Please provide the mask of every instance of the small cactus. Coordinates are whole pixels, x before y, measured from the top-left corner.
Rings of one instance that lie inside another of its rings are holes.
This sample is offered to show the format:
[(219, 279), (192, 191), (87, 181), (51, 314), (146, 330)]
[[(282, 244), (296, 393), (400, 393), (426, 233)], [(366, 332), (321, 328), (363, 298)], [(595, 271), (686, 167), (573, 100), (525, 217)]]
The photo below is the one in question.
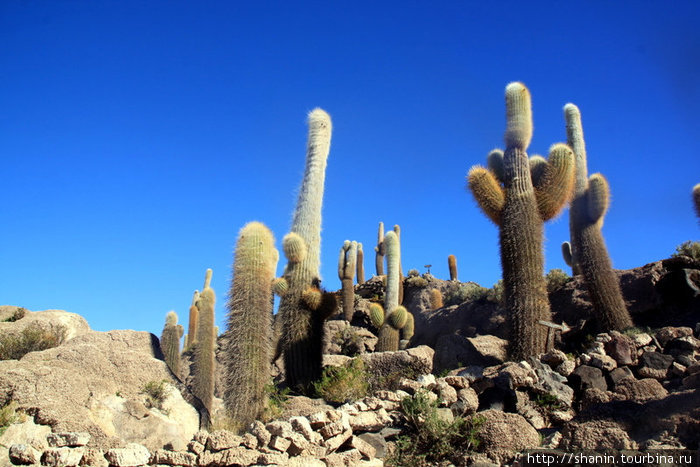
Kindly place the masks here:
[(189, 317), (188, 332), (186, 341), (185, 346), (185, 350), (189, 350), (196, 344), (197, 332), (198, 314), (198, 310), (195, 305), (199, 297), (199, 291), (195, 289), (193, 296), (191, 304), (189, 310)]
[(173, 310), (166, 314), (166, 319), (160, 341), (162, 350), (165, 357), (165, 361), (173, 374), (180, 379), (180, 340), (183, 336), (184, 330), (183, 326), (178, 324), (178, 316)]
[(443, 297), (441, 291), (438, 289), (430, 289), (429, 294), (430, 305), (432, 310), (436, 310), (443, 307)]
[(357, 284), (360, 285), (365, 282), (364, 265), (364, 258), (363, 247), (362, 243), (357, 243), (357, 257), (356, 262), (357, 272), (356, 270), (357, 278)]
[(413, 314), (409, 312), (407, 315), (407, 319), (404, 327), (402, 328), (401, 333), (402, 341), (410, 341), (414, 334), (415, 326), (415, 322)]
[(569, 199), (573, 183), (573, 155), (571, 149), (561, 144), (552, 146), (548, 161), (538, 157), (529, 160), (526, 151), (532, 136), (532, 119), (530, 94), (524, 84), (515, 82), (506, 87), (506, 111), (505, 154), (497, 149), (488, 155), (488, 168), (474, 167), (468, 173), (468, 186), (483, 212), (499, 227), (501, 260), (505, 288), (506, 308), (510, 312), (511, 338), (509, 353), (512, 359), (519, 360), (545, 352), (547, 345), (547, 331), (537, 323), (541, 320), (552, 321), (544, 277), (544, 259), (542, 250), (543, 222), (556, 216)]
[(236, 246), (233, 267), (233, 274), (227, 307), (228, 311), (228, 330), (230, 335), (223, 353), (225, 368), (223, 375), (224, 384), (223, 399), (229, 415), (238, 428), (245, 428), (261, 416), (266, 406), (267, 398), (265, 387), (269, 380), (272, 351), (272, 296), (271, 285), (277, 264), (278, 254), (274, 247), (274, 237), (266, 226), (258, 222), (252, 222), (245, 225), (240, 231)]
[(603, 331), (620, 330), (633, 326), (633, 324), (620, 289), (619, 280), (613, 269), (601, 230), (603, 220), (609, 204), (609, 190), (607, 180), (600, 174), (587, 175), (587, 158), (579, 109), (573, 104), (567, 104), (564, 108), (568, 141), (575, 154), (575, 185), (570, 211), (570, 228), (571, 244), (564, 248), (565, 261), (572, 266), (574, 274), (583, 274), (598, 323)]
[[(389, 311), (382, 313), (383, 318), (379, 331), (378, 341), (376, 347), (376, 351), (396, 351), (399, 347), (399, 330), (406, 324), (406, 308), (399, 306), (399, 266), (400, 250), (397, 234), (393, 231), (386, 234), (384, 240), (387, 262), (387, 277), (384, 309)], [(373, 316), (379, 314), (377, 308), (370, 309), (370, 314), (376, 327), (379, 320)]]
[(341, 281), (342, 291), (342, 300), (343, 312), (345, 320), (351, 322), (354, 314), (354, 276), (356, 271), (357, 249), (357, 242), (346, 240), (341, 248), (340, 253), (338, 267), (338, 276)]
[(455, 255), (449, 255), (448, 258), (448, 267), (451, 281), (456, 281), (458, 280), (457, 269), (457, 261)]
[[(212, 275), (212, 270), (207, 268), (203, 290), (199, 294), (197, 301), (195, 305), (198, 311), (198, 320), (194, 362), (193, 392), (202, 402), (211, 415), (215, 381), (215, 349), (216, 345), (215, 332), (215, 304), (216, 298), (214, 290), (210, 286)], [(211, 422), (206, 421), (202, 424), (206, 426)]]
[(378, 233), (378, 239), (377, 244), (375, 247), (375, 261), (376, 275), (380, 276), (384, 275), (384, 256), (385, 252), (384, 243), (384, 226), (383, 222), (379, 222)]

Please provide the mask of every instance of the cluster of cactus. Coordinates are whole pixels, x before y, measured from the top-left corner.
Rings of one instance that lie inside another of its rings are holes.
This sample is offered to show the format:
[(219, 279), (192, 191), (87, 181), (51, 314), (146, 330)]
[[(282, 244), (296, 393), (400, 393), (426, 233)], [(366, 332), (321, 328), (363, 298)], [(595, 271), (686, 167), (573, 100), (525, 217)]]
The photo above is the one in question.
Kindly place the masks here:
[(379, 329), (378, 341), (375, 348), (376, 351), (395, 351), (399, 349), (400, 343), (399, 332), (408, 323), (410, 314), (404, 307), (399, 305), (399, 282), (400, 278), (399, 269), (400, 248), (397, 233), (392, 231), (386, 234), (383, 240), (387, 264), (385, 303), (384, 307), (377, 303), (370, 305), (370, 318), (373, 325)]
[(356, 268), (358, 245), (357, 241), (352, 241), (346, 240), (341, 248), (338, 265), (338, 276), (341, 281), (342, 293), (342, 304), (344, 317), (347, 322), (352, 321), (354, 310), (354, 285), (353, 285)]
[(165, 325), (162, 332), (160, 340), (161, 348), (165, 357), (165, 361), (173, 374), (180, 379), (180, 340), (183, 336), (184, 330), (183, 326), (178, 324), (178, 315), (173, 311), (169, 311), (166, 316)]
[(269, 383), (272, 353), (272, 309), (273, 305), (271, 284), (274, 278), (279, 255), (274, 246), (274, 238), (270, 230), (261, 222), (250, 222), (243, 227), (239, 234), (234, 254), (233, 273), (227, 306), (227, 327), (229, 334), (223, 354), (224, 365), (223, 380), (223, 399), (229, 416), (237, 428), (244, 428), (261, 416), (267, 404), (267, 393), (264, 386)]
[(454, 255), (449, 255), (448, 258), (448, 266), (450, 278), (451, 281), (456, 281), (458, 280), (457, 269), (457, 263), (456, 256)]
[[(204, 286), (197, 298), (195, 305), (197, 309), (198, 318), (194, 359), (193, 393), (199, 398), (210, 414), (212, 410), (215, 380), (215, 350), (216, 346), (215, 323), (215, 307), (216, 295), (210, 285), (212, 276), (212, 269), (207, 269), (205, 276)], [(207, 425), (208, 420), (202, 424)]]
[(561, 143), (551, 147), (548, 161), (541, 157), (528, 158), (526, 151), (532, 137), (532, 121), (530, 93), (522, 83), (516, 82), (508, 85), (506, 89), (506, 113), (505, 152), (493, 151), (488, 155), (488, 168), (474, 167), (468, 173), (468, 185), (482, 210), (500, 229), (500, 250), (505, 290), (506, 307), (511, 317), (511, 336), (509, 352), (513, 359), (523, 359), (547, 351), (547, 331), (537, 323), (541, 320), (552, 321), (544, 276), (544, 259), (542, 250), (543, 232), (543, 222), (556, 216), (569, 199), (573, 183), (574, 162), (571, 148)]
[(603, 220), (609, 204), (609, 188), (606, 179), (600, 174), (587, 175), (587, 157), (579, 109), (573, 104), (567, 104), (564, 108), (568, 143), (575, 155), (575, 177), (574, 190), (570, 210), (570, 233), (571, 243), (566, 242), (561, 246), (565, 261), (572, 267), (574, 274), (583, 274), (598, 324), (604, 330), (621, 330), (632, 326), (633, 324), (622, 295), (618, 278), (613, 269), (601, 231)]
[(291, 387), (304, 391), (309, 390), (312, 382), (321, 377), (322, 361), (323, 322), (336, 310), (336, 295), (320, 291), (320, 248), (321, 214), (327, 158), (330, 150), (331, 130), (331, 120), (327, 113), (320, 109), (315, 109), (309, 115), (309, 134), (307, 148), (306, 167), (290, 232), (283, 238), (283, 250), (288, 262), (282, 278), (274, 284), (275, 292), (282, 292), (279, 310), (282, 327), (280, 346), (284, 356), (286, 382)]

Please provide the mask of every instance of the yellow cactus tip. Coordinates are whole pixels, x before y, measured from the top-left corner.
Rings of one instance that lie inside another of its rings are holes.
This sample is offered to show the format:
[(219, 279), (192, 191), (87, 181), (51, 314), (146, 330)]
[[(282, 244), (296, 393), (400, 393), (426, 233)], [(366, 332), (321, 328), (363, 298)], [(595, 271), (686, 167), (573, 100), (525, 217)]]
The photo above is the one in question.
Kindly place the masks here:
[(520, 82), (514, 82), (509, 84), (506, 88), (505, 98), (506, 102), (506, 118), (507, 126), (504, 139), (507, 147), (518, 147), (524, 150), (529, 146), (533, 130), (532, 120), (531, 101), (529, 90)]
[(575, 104), (571, 103), (567, 103), (563, 108), (566, 117), (580, 116), (580, 111), (579, 109)]
[(172, 310), (167, 313), (166, 318), (166, 325), (176, 325), (178, 321), (178, 317), (175, 311), (173, 310)]
[(693, 187), (693, 193), (696, 195), (700, 194), (700, 182)]
[(526, 87), (523, 83), (518, 81), (516, 81), (509, 83), (506, 87), (506, 93), (520, 93), (524, 91), (527, 92), (527, 88)]
[(549, 152), (550, 156), (555, 153), (564, 155), (568, 153), (572, 153), (573, 155), (573, 151), (567, 144), (563, 143), (555, 143), (550, 147)]
[(303, 261), (307, 253), (307, 248), (306, 243), (302, 237), (295, 232), (291, 232), (283, 237), (283, 250), (286, 257), (290, 263), (298, 263)]
[(331, 120), (330, 116), (327, 112), (322, 109), (318, 107), (309, 112), (308, 117), (309, 124), (315, 124), (313, 123), (331, 125)]

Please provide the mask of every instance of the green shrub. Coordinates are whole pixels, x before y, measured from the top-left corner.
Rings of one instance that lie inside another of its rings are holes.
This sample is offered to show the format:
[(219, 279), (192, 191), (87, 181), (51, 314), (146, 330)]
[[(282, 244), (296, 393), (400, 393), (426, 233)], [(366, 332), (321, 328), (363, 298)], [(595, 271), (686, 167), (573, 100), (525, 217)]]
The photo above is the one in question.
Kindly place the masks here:
[(261, 417), (261, 421), (266, 422), (273, 420), (282, 416), (286, 402), (291, 391), (288, 387), (280, 388), (276, 385), (272, 383), (263, 386), (267, 397), (267, 404)]
[(564, 286), (571, 278), (566, 272), (561, 269), (556, 268), (551, 270), (546, 274), (547, 289), (548, 293), (552, 293), (558, 290)]
[(11, 333), (0, 335), (0, 360), (20, 359), (29, 352), (40, 351), (55, 347), (59, 345), (65, 341), (67, 331), (64, 326), (53, 326), (49, 329), (44, 329), (37, 323), (32, 323), (26, 327), (19, 333)]
[(14, 313), (2, 321), (7, 322), (13, 322), (17, 321), (21, 319), (25, 316), (27, 311), (24, 307), (19, 307), (14, 310)]
[(380, 390), (389, 390), (394, 391), (400, 388), (399, 382), (403, 379), (408, 379), (415, 380), (420, 374), (413, 368), (409, 366), (404, 366), (400, 369), (398, 369), (385, 374), (371, 374), (369, 379), (370, 387), (370, 392), (374, 392)]
[(536, 405), (545, 409), (554, 411), (559, 410), (564, 410), (565, 406), (555, 395), (547, 393), (537, 395), (534, 401)]
[(167, 397), (166, 389), (167, 380), (162, 380), (160, 381), (150, 381), (144, 385), (141, 392), (146, 395), (147, 399), (146, 402), (146, 406), (150, 408), (154, 407), (162, 411), (163, 403)]
[(360, 354), (364, 348), (362, 339), (351, 326), (346, 326), (335, 333), (332, 337), (332, 342), (340, 346), (341, 350), (341, 354), (351, 357), (354, 357)]
[(320, 380), (314, 384), (316, 393), (326, 401), (341, 404), (363, 398), (367, 395), (369, 388), (369, 376), (366, 371), (364, 363), (360, 358), (356, 358), (344, 366), (340, 367), (331, 366), (324, 368), (322, 376)]
[(408, 286), (420, 288), (426, 287), (428, 284), (428, 280), (420, 276), (413, 276), (406, 279), (406, 283)]
[(493, 286), (492, 288), (488, 290), (487, 297), (488, 300), (501, 306), (503, 306), (505, 302), (504, 291), (504, 287), (503, 280), (499, 279)]
[(476, 449), (479, 444), (478, 433), (484, 418), (475, 417), (469, 420), (458, 417), (452, 422), (448, 422), (439, 417), (437, 406), (437, 401), (432, 401), (422, 392), (418, 392), (413, 396), (404, 398), (400, 404), (400, 409), (405, 419), (406, 425), (405, 434), (399, 437), (395, 444), (395, 448), (387, 457), (385, 466), (418, 467), (458, 463), (464, 455)]
[(687, 241), (676, 247), (676, 252), (671, 255), (672, 257), (687, 256), (691, 258), (696, 261), (700, 262), (700, 242), (694, 241)]
[(10, 425), (18, 421), (18, 415), (16, 409), (16, 404), (14, 401), (10, 401), (0, 408), (0, 437)]
[(478, 284), (471, 282), (467, 283), (463, 283), (451, 284), (446, 291), (444, 297), (444, 306), (457, 305), (467, 301), (476, 301), (487, 297), (488, 289), (482, 287)]

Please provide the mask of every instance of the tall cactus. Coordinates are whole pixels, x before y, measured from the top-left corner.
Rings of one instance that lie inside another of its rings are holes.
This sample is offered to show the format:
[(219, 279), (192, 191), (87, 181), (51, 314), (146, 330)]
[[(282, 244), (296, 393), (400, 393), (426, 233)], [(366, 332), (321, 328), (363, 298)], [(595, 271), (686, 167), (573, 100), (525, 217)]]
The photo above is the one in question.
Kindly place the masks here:
[(695, 185), (692, 192), (694, 207), (697, 215), (700, 219), (700, 183), (696, 185)]
[(172, 372), (176, 377), (180, 378), (180, 340), (184, 332), (183, 326), (178, 324), (178, 315), (173, 311), (169, 311), (166, 316), (165, 325), (163, 329), (160, 341), (162, 350), (164, 354), (166, 363)]
[(365, 282), (364, 265), (364, 258), (363, 247), (362, 243), (358, 243), (357, 246), (356, 270), (357, 276), (357, 284), (360, 285)]
[(452, 254), (448, 256), (448, 267), (451, 281), (457, 281), (458, 279), (457, 268), (457, 263), (456, 256)]
[(399, 349), (399, 330), (406, 326), (408, 311), (399, 304), (399, 267), (400, 249), (397, 235), (393, 231), (386, 234), (384, 238), (384, 244), (387, 262), (387, 274), (384, 311), (379, 305), (370, 310), (371, 322), (380, 330), (376, 347), (376, 351), (395, 351)]
[(341, 248), (340, 253), (338, 267), (338, 276), (341, 281), (342, 291), (342, 302), (344, 317), (347, 322), (351, 322), (354, 314), (354, 279), (356, 267), (358, 245), (356, 241), (352, 241), (346, 240)]
[(212, 269), (207, 269), (203, 289), (200, 293), (195, 305), (198, 311), (198, 318), (194, 364), (193, 391), (211, 414), (212, 408), (215, 380), (215, 348), (216, 344), (215, 333), (215, 304), (216, 298), (214, 290), (210, 286), (212, 275)]
[(385, 252), (384, 241), (384, 226), (383, 222), (379, 222), (378, 233), (378, 239), (377, 244), (374, 249), (376, 254), (375, 257), (375, 265), (377, 277), (378, 276), (384, 275), (384, 256)]
[(571, 238), (570, 255), (573, 266), (583, 274), (599, 326), (605, 330), (619, 330), (633, 326), (621, 292), (618, 278), (613, 269), (601, 231), (604, 216), (609, 205), (609, 190), (607, 182), (601, 174), (594, 174), (588, 177), (586, 151), (579, 109), (573, 104), (567, 104), (564, 108), (568, 142), (575, 154), (575, 186), (570, 211), (570, 234)]
[(510, 357), (519, 360), (544, 352), (547, 345), (547, 333), (544, 327), (537, 323), (541, 320), (552, 321), (544, 276), (544, 259), (542, 250), (543, 222), (555, 216), (569, 199), (573, 180), (573, 155), (571, 149), (562, 143), (552, 146), (546, 165), (542, 167), (539, 159), (531, 165), (535, 171), (534, 178), (530, 171), (531, 166), (526, 151), (532, 137), (532, 121), (530, 93), (522, 83), (514, 82), (507, 85), (505, 94), (507, 127), (505, 134), (506, 152), (492, 151), (488, 158), (489, 169), (474, 166), (468, 174), (468, 185), (484, 213), (500, 228), (500, 248), (505, 294), (505, 305), (510, 315), (511, 324)]
[(404, 278), (402, 266), (401, 255), (400, 257), (401, 249), (400, 245), (401, 243), (401, 232), (400, 225), (396, 224), (393, 229), (396, 235), (399, 246), (399, 257), (398, 261), (399, 263), (398, 267), (399, 271), (399, 288), (398, 303), (402, 305), (404, 298)]
[(230, 334), (225, 350), (224, 389), (223, 399), (229, 415), (239, 429), (246, 427), (261, 415), (267, 403), (265, 385), (270, 381), (270, 365), (272, 354), (272, 294), (271, 285), (279, 256), (274, 247), (274, 238), (270, 230), (261, 222), (250, 222), (243, 227), (239, 233), (235, 251), (232, 282), (227, 305), (228, 319), (227, 327)]
[(281, 299), (279, 311), (282, 321), (281, 347), (284, 354), (285, 373), (287, 385), (303, 390), (309, 389), (311, 382), (320, 377), (322, 365), (323, 322), (335, 311), (335, 295), (320, 292), (320, 248), (321, 214), (327, 158), (329, 153), (332, 127), (329, 115), (321, 109), (315, 109), (308, 115), (309, 133), (307, 146), (306, 167), (290, 232), (283, 238), (283, 250), (288, 261), (283, 278), (287, 286), (274, 285), (277, 290), (286, 289)]
[(443, 301), (443, 295), (439, 289), (434, 288), (429, 290), (429, 298), (431, 309), (433, 311), (443, 307), (444, 306)]
[(185, 342), (185, 350), (192, 348), (196, 342), (197, 334), (198, 312), (196, 305), (196, 303), (199, 297), (199, 291), (195, 289), (189, 311), (188, 333)]

